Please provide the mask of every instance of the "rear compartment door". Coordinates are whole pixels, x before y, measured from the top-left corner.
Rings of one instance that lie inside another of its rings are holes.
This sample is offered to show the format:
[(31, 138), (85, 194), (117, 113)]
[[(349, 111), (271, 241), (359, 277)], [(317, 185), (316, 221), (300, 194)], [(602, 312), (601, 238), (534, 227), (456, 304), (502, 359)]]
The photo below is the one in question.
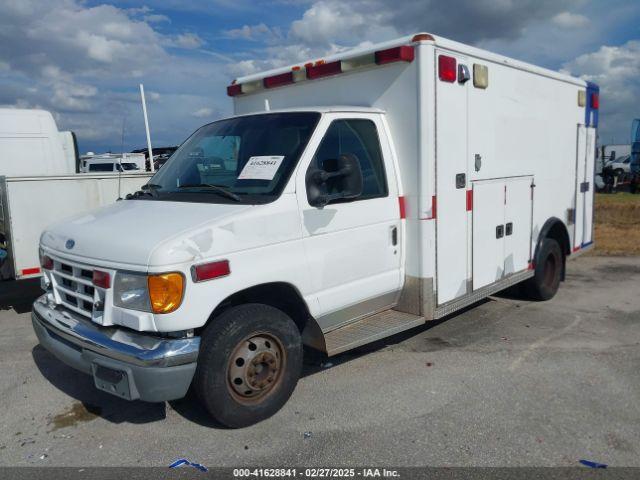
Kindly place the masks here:
[(595, 165), (595, 158), (596, 128), (587, 128), (586, 137), (586, 148), (584, 189), (587, 189), (584, 193), (584, 221), (582, 247), (589, 245), (593, 240), (593, 219), (594, 197), (595, 187), (594, 183)]
[[(443, 81), (436, 78), (436, 219), (437, 251), (436, 255), (437, 303), (442, 304), (466, 294), (469, 288), (467, 259), (468, 255), (468, 220), (466, 201), (467, 167), (467, 86), (470, 82), (464, 83)], [(444, 55), (456, 58), (457, 65), (466, 64), (466, 58), (447, 52), (436, 50), (435, 68), (438, 73), (439, 56)]]
[(584, 192), (582, 191), (585, 187), (584, 182), (585, 182), (587, 143), (587, 128), (583, 125), (578, 125), (577, 134), (577, 147), (576, 170), (576, 194), (574, 214), (574, 227), (573, 248), (578, 250), (581, 246), (583, 241), (585, 211)]

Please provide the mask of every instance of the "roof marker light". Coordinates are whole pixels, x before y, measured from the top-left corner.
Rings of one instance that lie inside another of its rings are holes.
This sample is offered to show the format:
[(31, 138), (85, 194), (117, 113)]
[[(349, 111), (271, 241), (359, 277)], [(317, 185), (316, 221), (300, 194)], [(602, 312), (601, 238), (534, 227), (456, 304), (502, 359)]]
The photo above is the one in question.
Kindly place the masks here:
[(411, 41), (413, 42), (426, 41), (435, 41), (434, 37), (431, 35), (426, 33), (423, 33), (419, 34), (415, 34)]
[(272, 88), (293, 83), (294, 81), (293, 72), (286, 72), (284, 73), (264, 78), (263, 83), (265, 88)]
[(410, 62), (414, 61), (414, 50), (413, 46), (401, 46), (375, 52), (375, 60), (376, 64), (380, 65), (399, 61)]
[(328, 63), (322, 63), (318, 62), (314, 65), (310, 65), (306, 67), (306, 74), (308, 79), (314, 79), (333, 75), (338, 74), (342, 72), (341, 61), (335, 61)]
[(456, 59), (452, 57), (444, 55), (439, 55), (438, 60), (438, 72), (440, 80), (451, 83), (455, 82), (457, 78)]
[(235, 96), (242, 94), (242, 89), (240, 84), (232, 84), (228, 86), (227, 87), (227, 95), (232, 97)]

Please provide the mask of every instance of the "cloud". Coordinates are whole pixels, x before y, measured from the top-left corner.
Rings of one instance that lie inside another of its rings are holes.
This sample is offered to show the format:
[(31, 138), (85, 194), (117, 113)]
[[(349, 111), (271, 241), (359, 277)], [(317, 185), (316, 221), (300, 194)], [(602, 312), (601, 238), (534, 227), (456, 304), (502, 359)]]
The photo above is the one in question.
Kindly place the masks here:
[(223, 33), (227, 38), (238, 39), (253, 41), (258, 41), (272, 43), (283, 39), (283, 35), (278, 27), (269, 27), (263, 23), (255, 25), (245, 25), (240, 28), (227, 30)]
[(196, 49), (201, 47), (205, 43), (197, 34), (193, 33), (184, 33), (176, 36), (171, 43), (171, 45), (181, 48), (188, 49)]
[(632, 119), (640, 116), (638, 108), (638, 100), (640, 93), (640, 41), (633, 40), (619, 46), (603, 46), (595, 51), (581, 55), (563, 66), (564, 70), (574, 75), (578, 75), (587, 80), (597, 83), (601, 89), (600, 113), (601, 111), (600, 134), (603, 143), (610, 143), (614, 140), (620, 143), (629, 141), (628, 137)]
[(558, 14), (553, 17), (552, 20), (553, 23), (561, 27), (568, 28), (578, 28), (583, 27), (589, 24), (589, 19), (585, 16), (581, 14), (576, 14), (569, 12), (565, 11)]
[(230, 77), (225, 65), (229, 62), (221, 57), (204, 56), (198, 52), (207, 45), (196, 33), (161, 33), (155, 25), (168, 23), (157, 17), (147, 18), (156, 13), (149, 7), (128, 9), (107, 5), (90, 6), (79, 0), (1, 0), (2, 10), (0, 17), (0, 105), (24, 108), (41, 108), (53, 111), (60, 129), (76, 131), (81, 150), (119, 150), (121, 146), (122, 123), (126, 124), (126, 141), (130, 148), (144, 144), (144, 125), (141, 112), (138, 84), (144, 82), (146, 89), (153, 142), (172, 144), (189, 135), (202, 122), (191, 114), (212, 101), (216, 107), (215, 113), (229, 108), (229, 102), (223, 91)]
[(199, 118), (211, 118), (214, 112), (214, 109), (206, 107), (204, 107), (197, 110), (192, 113), (193, 116)]

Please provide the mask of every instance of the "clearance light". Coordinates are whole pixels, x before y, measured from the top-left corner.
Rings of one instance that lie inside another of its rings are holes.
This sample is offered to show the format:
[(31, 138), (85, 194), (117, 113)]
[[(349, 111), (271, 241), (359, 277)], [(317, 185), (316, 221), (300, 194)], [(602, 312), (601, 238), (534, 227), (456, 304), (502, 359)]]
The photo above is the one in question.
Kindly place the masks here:
[(306, 74), (308, 79), (314, 79), (318, 78), (325, 77), (337, 74), (342, 73), (341, 61), (335, 61), (328, 63), (322, 63), (318, 62), (314, 65), (310, 65), (306, 66)]
[(280, 86), (294, 83), (293, 72), (285, 72), (285, 73), (264, 78), (263, 83), (265, 88), (272, 88)]
[(578, 90), (578, 106), (583, 107), (586, 105), (586, 93), (584, 90), (580, 90), (579, 92)]
[(473, 81), (474, 87), (484, 89), (488, 88), (488, 68), (486, 65), (474, 64), (473, 67)]
[(235, 96), (242, 94), (242, 89), (240, 84), (234, 84), (227, 86), (227, 95), (232, 97)]
[(152, 311), (159, 314), (164, 314), (173, 312), (179, 307), (182, 301), (184, 292), (184, 279), (183, 274), (176, 272), (153, 275), (148, 276), (148, 288)]
[(48, 255), (43, 255), (40, 259), (41, 267), (46, 270), (53, 270), (54, 266), (53, 258), (52, 260)]
[(426, 41), (435, 41), (434, 37), (429, 34), (423, 33), (421, 34), (417, 34), (413, 37), (411, 41), (413, 42)]
[(399, 61), (410, 62), (414, 61), (414, 48), (411, 46), (402, 46), (375, 52), (375, 60), (376, 64), (380, 65)]
[(591, 108), (594, 109), (599, 109), (599, 94), (597, 93), (592, 93), (591, 96)]
[(110, 277), (109, 273), (97, 270), (93, 270), (92, 283), (96, 286), (101, 288), (106, 289), (110, 288)]
[(440, 80), (451, 83), (455, 82), (457, 78), (456, 59), (452, 57), (444, 55), (439, 55), (438, 60), (438, 68), (439, 76)]
[(226, 276), (230, 274), (230, 268), (228, 260), (223, 260), (194, 266), (191, 268), (192, 276), (194, 282), (200, 282)]

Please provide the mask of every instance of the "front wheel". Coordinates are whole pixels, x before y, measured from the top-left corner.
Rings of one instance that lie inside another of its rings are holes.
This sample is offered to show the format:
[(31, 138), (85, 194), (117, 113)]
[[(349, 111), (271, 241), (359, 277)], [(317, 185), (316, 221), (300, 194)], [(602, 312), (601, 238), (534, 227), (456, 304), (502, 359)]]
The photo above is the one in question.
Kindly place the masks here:
[(272, 416), (286, 403), (295, 388), (301, 372), (303, 354), (301, 338), (297, 326), (285, 313), (273, 307), (260, 304), (247, 304), (230, 308), (213, 321), (204, 331), (194, 382), (199, 399), (214, 419), (226, 426), (233, 428), (249, 426)]
[(564, 260), (560, 246), (556, 240), (549, 238), (544, 238), (541, 243), (539, 252), (536, 259), (535, 272), (534, 276), (526, 281), (524, 285), (524, 289), (527, 296), (533, 299), (544, 301), (553, 298), (558, 290), (564, 265)]

